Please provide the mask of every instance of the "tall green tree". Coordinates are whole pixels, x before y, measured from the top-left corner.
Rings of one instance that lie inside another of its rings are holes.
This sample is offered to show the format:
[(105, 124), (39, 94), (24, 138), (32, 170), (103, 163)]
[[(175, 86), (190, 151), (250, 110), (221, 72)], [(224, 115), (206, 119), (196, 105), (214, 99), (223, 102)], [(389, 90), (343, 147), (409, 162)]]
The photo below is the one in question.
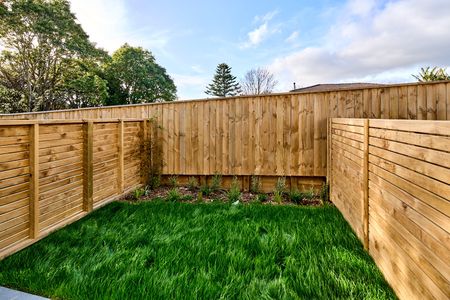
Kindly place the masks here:
[(222, 63), (217, 66), (216, 71), (212, 83), (207, 86), (205, 93), (208, 95), (220, 97), (226, 97), (239, 95), (242, 91), (239, 82), (237, 82), (236, 77), (231, 74), (231, 67), (224, 63)]
[[(75, 16), (70, 10), (70, 3), (66, 0), (5, 0), (0, 2), (0, 43), (4, 49), (0, 56), (0, 84), (4, 89), (13, 90), (21, 95), (21, 101), (26, 104), (26, 111), (59, 109), (67, 107), (66, 99), (61, 97), (62, 88), (70, 82), (85, 80), (87, 75), (75, 68), (75, 74), (68, 74), (76, 63), (84, 59), (97, 58), (101, 60), (108, 56), (105, 52), (98, 49), (89, 41), (88, 36), (77, 22)], [(83, 94), (84, 85), (69, 84), (75, 94), (79, 95)], [(94, 82), (100, 86), (104, 85), (99, 82), (100, 78), (95, 78)], [(75, 79), (76, 74), (81, 78)], [(88, 94), (92, 91), (88, 89)], [(87, 105), (85, 100), (83, 105)]]
[(160, 101), (172, 101), (176, 99), (176, 87), (171, 77), (167, 74), (165, 69), (156, 63), (155, 59), (151, 52), (139, 47), (135, 47), (125, 44), (112, 54), (112, 59), (106, 66), (105, 71), (108, 82), (110, 97), (106, 104), (125, 104), (148, 103)]
[(415, 78), (420, 82), (436, 81), (445, 80), (450, 80), (450, 75), (448, 75), (445, 69), (446, 68), (440, 68), (436, 67), (430, 68), (432, 67), (428, 67), (424, 68), (421, 68), (421, 69), (417, 75), (411, 75)]

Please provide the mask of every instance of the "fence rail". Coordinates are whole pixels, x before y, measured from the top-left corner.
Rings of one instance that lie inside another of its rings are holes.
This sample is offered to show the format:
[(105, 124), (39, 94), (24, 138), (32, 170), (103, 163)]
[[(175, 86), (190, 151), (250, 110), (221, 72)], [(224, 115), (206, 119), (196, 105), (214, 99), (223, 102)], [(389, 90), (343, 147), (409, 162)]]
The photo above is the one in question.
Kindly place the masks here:
[(331, 139), (330, 146), (330, 166), (331, 199), (346, 218), (389, 282), (401, 299), (447, 299), (450, 292), (450, 121), (369, 120), (357, 119), (331, 119), (330, 124)]
[(91, 211), (121, 196), (127, 191), (143, 184), (140, 169), (141, 158), (140, 148), (146, 122), (145, 120), (100, 120), (78, 121), (61, 120), (41, 121), (27, 121), (5, 120), (0, 123), (0, 258), (15, 252), (40, 239), (55, 230), (84, 216)]

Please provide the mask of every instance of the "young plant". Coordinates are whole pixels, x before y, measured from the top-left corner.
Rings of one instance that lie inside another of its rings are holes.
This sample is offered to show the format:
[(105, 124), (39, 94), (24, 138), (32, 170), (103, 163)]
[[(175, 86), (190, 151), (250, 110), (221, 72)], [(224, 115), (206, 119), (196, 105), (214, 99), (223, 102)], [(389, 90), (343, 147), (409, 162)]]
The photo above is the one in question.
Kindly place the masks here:
[(179, 192), (177, 188), (172, 188), (168, 193), (166, 197), (166, 200), (170, 202), (176, 202), (180, 200), (181, 200), (182, 196), (180, 192)]
[(289, 190), (289, 199), (293, 202), (297, 204), (300, 204), (304, 197), (304, 194), (300, 192), (297, 188), (296, 188)]
[(145, 191), (145, 189), (141, 188), (140, 188), (133, 190), (133, 197), (136, 201), (140, 200), (143, 195), (144, 197)]
[(240, 184), (236, 176), (235, 176), (232, 181), (230, 188), (227, 195), (228, 197), (229, 202), (232, 203), (237, 201), (240, 200), (241, 197)]
[(251, 193), (258, 194), (260, 192), (261, 188), (261, 184), (260, 177), (253, 175), (251, 178), (250, 191)]
[(308, 191), (304, 193), (304, 198), (308, 200), (311, 200), (315, 198), (316, 196), (315, 192), (312, 186)]
[(172, 176), (170, 176), (168, 180), (169, 180), (169, 185), (174, 188), (178, 185), (178, 176), (174, 175)]
[(279, 177), (277, 181), (274, 192), (274, 201), (280, 204), (281, 204), (282, 200), (283, 200), (283, 196), (286, 191), (286, 184), (285, 177)]
[(211, 180), (211, 184), (210, 188), (212, 192), (216, 192), (221, 188), (222, 182), (222, 175), (217, 173), (215, 173)]
[(320, 198), (322, 202), (322, 203), (331, 201), (330, 200), (329, 197), (329, 187), (328, 183), (326, 183), (322, 185), (320, 192)]
[(263, 193), (261, 193), (257, 195), (257, 198), (256, 196), (257, 201), (262, 202), (263, 202), (267, 201), (268, 195)]
[(203, 184), (200, 188), (200, 191), (203, 195), (208, 196), (212, 193), (210, 192), (212, 192), (210, 187), (206, 184), (204, 186)]
[(192, 176), (190, 178), (189, 176), (188, 183), (188, 189), (191, 191), (195, 191), (197, 189), (198, 185), (198, 181), (196, 177)]

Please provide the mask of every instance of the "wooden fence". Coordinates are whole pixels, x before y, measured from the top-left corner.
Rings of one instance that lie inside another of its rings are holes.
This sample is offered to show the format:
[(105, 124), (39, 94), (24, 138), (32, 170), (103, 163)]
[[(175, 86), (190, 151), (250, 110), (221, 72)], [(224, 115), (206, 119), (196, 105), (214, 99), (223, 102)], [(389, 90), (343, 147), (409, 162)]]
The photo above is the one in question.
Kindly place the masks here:
[(391, 120), (331, 119), (329, 129), (331, 137), (329, 142), (331, 198), (360, 238), (392, 287), (401, 299), (448, 299), (450, 290), (450, 121), (413, 121)]
[(126, 192), (142, 184), (142, 178), (140, 170), (142, 141), (147, 122), (142, 120), (42, 121), (25, 121), (5, 120), (0, 123), (0, 259), (33, 243), (55, 230), (84, 216), (89, 212), (121, 196)]
[(296, 180), (303, 177), (312, 182), (319, 177), (323, 180), (327, 174), (327, 118), (331, 117), (446, 120), (450, 118), (450, 82), (438, 82), (397, 85), (388, 85), (383, 87), (308, 93), (291, 93), (216, 99), (196, 100), (126, 106), (108, 107), (9, 115), (2, 115), (1, 118), (55, 119), (154, 118), (161, 127), (161, 146), (164, 160), (162, 175), (211, 175), (215, 174), (246, 176), (254, 175), (275, 176), (290, 176)]

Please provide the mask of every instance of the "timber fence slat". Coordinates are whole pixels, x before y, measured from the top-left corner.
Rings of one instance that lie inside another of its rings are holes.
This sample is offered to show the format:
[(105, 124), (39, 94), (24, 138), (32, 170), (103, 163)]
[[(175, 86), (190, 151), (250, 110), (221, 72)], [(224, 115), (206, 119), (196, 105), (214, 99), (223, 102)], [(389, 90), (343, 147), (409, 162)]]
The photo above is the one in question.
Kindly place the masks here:
[[(449, 161), (450, 143), (450, 121), (444, 121), (330, 119), (330, 127), (341, 130), (333, 132), (329, 146), (330, 155), (331, 199), (347, 220), (370, 253), (390, 284), (401, 299), (446, 299), (450, 293), (450, 169)], [(361, 149), (356, 139), (346, 140), (340, 135), (345, 132), (362, 133), (363, 141), (364, 164), (357, 164), (350, 159), (360, 152), (351, 149)], [(409, 102), (402, 100), (397, 103), (399, 108), (398, 115), (405, 116), (404, 104)], [(431, 96), (435, 92), (428, 87), (426, 91), (427, 99), (436, 100)], [(364, 124), (364, 131), (354, 130), (357, 123)], [(431, 109), (442, 104), (425, 102)], [(353, 186), (362, 186), (363, 193), (359, 194)], [(442, 100), (442, 87), (439, 88), (441, 95), (437, 101)], [(427, 116), (435, 118), (434, 111)], [(354, 176), (358, 172), (364, 176)], [(360, 202), (361, 206), (354, 204)]]

